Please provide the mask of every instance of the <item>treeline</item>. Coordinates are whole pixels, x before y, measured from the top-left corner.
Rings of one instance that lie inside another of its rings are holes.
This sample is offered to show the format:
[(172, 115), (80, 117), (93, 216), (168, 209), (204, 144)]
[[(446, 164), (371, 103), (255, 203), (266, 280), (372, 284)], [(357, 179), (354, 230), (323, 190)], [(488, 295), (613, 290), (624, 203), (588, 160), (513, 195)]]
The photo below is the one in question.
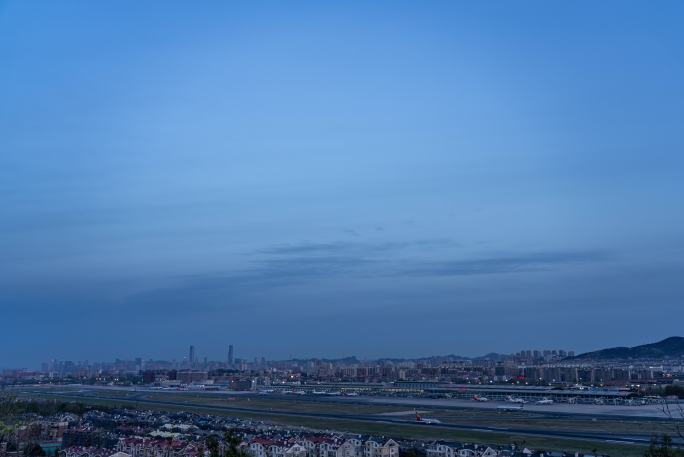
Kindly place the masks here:
[[(209, 436), (205, 441), (205, 443), (209, 452), (209, 457), (248, 457), (248, 454), (240, 446), (242, 439), (231, 430), (225, 432), (222, 440), (216, 435)], [(223, 452), (221, 452), (221, 440), (223, 445)]]
[(680, 399), (684, 399), (684, 386), (673, 384), (671, 384), (666, 386), (663, 390), (663, 394), (666, 396), (676, 396)]
[(34, 413), (43, 416), (51, 416), (60, 413), (71, 413), (79, 416), (90, 410), (96, 409), (102, 411), (107, 411), (111, 408), (100, 406), (95, 407), (76, 402), (69, 402), (54, 400), (32, 400), (18, 399), (10, 397), (0, 398), (0, 418), (6, 418), (24, 414)]

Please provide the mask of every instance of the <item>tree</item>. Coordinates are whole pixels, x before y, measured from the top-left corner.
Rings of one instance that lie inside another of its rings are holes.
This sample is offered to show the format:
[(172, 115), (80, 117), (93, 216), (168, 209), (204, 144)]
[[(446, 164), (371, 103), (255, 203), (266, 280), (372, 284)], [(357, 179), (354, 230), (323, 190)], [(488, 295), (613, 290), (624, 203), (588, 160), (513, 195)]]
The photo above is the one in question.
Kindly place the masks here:
[(210, 435), (206, 440), (206, 445), (210, 455), (210, 457), (220, 457), (219, 448), (219, 442), (216, 436), (214, 435)]
[(664, 414), (669, 420), (670, 431), (677, 437), (684, 440), (684, 404), (683, 404), (677, 400), (672, 400), (672, 401), (665, 399), (661, 405), (661, 409)]
[(413, 448), (404, 449), (400, 449), (400, 456), (403, 457), (421, 457), (424, 455), (417, 450), (418, 449), (411, 447)]
[(660, 437), (653, 435), (650, 445), (648, 449), (644, 455), (646, 457), (681, 457), (683, 454), (672, 448), (672, 439), (668, 434), (664, 434)]
[(242, 441), (241, 438), (234, 433), (230, 430), (225, 432), (224, 437), (224, 444), (225, 446), (224, 457), (246, 457), (247, 454), (239, 447)]
[(0, 420), (0, 442), (8, 441), (8, 439), (14, 431), (12, 427), (6, 425), (2, 422)]
[(665, 387), (663, 393), (666, 396), (676, 396), (680, 399), (684, 399), (684, 386), (683, 386), (671, 384)]
[(29, 443), (24, 449), (24, 455), (28, 457), (33, 457), (46, 456), (46, 454), (42, 447), (36, 443)]

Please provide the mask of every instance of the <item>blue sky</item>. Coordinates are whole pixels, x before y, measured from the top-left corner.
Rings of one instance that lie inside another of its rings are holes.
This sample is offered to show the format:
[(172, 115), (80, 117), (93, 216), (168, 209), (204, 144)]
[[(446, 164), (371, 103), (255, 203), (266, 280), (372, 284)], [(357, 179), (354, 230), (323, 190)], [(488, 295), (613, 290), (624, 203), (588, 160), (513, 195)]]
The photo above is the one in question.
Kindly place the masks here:
[(223, 359), (227, 343), (236, 344), (237, 356), (412, 356), (453, 353), (467, 355), (545, 347), (587, 350), (613, 345), (635, 345), (680, 333), (684, 310), (684, 137), (684, 61), (682, 54), (684, 9), (680, 2), (234, 2), (42, 2), (0, 1), (0, 305), (2, 321), (0, 366), (34, 366), (46, 359), (181, 358), (192, 343), (200, 356)]

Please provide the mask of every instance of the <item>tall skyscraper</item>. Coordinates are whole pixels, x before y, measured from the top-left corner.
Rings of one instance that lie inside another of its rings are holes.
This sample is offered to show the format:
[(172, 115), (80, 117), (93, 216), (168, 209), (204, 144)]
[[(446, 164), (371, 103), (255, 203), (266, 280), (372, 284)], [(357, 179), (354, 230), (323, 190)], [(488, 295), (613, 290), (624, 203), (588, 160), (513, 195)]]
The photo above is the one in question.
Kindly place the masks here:
[(195, 364), (195, 349), (194, 345), (190, 345), (189, 350), (189, 354), (188, 361), (191, 366)]
[(234, 348), (232, 344), (230, 344), (228, 348), (228, 364), (231, 368), (233, 366), (234, 362)]

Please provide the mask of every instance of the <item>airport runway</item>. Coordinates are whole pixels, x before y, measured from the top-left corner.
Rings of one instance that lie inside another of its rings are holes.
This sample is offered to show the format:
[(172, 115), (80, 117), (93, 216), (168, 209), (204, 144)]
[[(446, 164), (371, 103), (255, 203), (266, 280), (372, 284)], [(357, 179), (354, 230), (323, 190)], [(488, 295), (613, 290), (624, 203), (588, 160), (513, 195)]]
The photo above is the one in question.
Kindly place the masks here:
[[(300, 395), (272, 393), (264, 398), (284, 399), (292, 398), (298, 401), (306, 401), (316, 403), (335, 403), (382, 406), (407, 406), (411, 408), (426, 407), (433, 409), (444, 409), (451, 410), (474, 409), (495, 410), (500, 406), (511, 404), (500, 401), (479, 402), (474, 400), (452, 399), (408, 398), (365, 396), (346, 396)], [(537, 405), (532, 402), (524, 405), (524, 411), (551, 417), (569, 416), (574, 415), (597, 417), (604, 419), (613, 418), (621, 420), (669, 420), (660, 405), (605, 405), (556, 403), (548, 405)], [(170, 392), (176, 394), (190, 394), (221, 398), (227, 396), (239, 397), (246, 396), (261, 396), (253, 392), (215, 391), (200, 391), (196, 390), (172, 391), (135, 387), (70, 385), (69, 388), (78, 388), (90, 390), (106, 390), (144, 392)]]
[[(556, 403), (548, 405), (537, 405), (532, 402), (524, 405), (523, 411), (539, 413), (551, 413), (572, 415), (609, 416), (614, 416), (622, 419), (626, 418), (645, 419), (667, 419), (660, 405), (642, 405), (634, 406), (612, 405), (580, 404)], [(460, 409), (470, 408), (475, 409), (496, 410), (499, 406), (511, 404), (506, 402), (496, 401), (480, 402), (472, 400), (452, 399), (403, 399), (399, 398), (393, 399), (373, 398), (366, 398), (366, 404), (419, 406), (435, 408)]]
[(412, 419), (404, 419), (400, 417), (383, 415), (352, 415), (309, 412), (299, 412), (269, 409), (207, 405), (191, 405), (183, 402), (154, 400), (143, 398), (127, 398), (104, 396), (100, 395), (96, 396), (87, 395), (87, 388), (81, 391), (57, 393), (47, 392), (43, 394), (66, 399), (103, 400), (124, 404), (164, 406), (186, 408), (191, 408), (228, 413), (232, 412), (271, 416), (297, 417), (319, 419), (385, 424), (401, 426), (419, 426), (437, 429), (446, 429), (490, 433), (503, 433), (524, 436), (533, 436), (547, 438), (599, 441), (616, 444), (647, 445), (650, 441), (650, 437), (608, 433), (572, 432), (522, 429), (514, 427), (501, 427), (471, 426), (460, 424), (421, 424)]

